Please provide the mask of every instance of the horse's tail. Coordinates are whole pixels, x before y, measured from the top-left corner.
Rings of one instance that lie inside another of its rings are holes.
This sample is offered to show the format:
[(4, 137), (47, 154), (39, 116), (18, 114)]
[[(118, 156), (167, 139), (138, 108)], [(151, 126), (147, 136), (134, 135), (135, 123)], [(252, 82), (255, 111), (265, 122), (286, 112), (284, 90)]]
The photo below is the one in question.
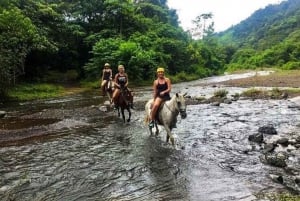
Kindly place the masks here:
[(149, 115), (146, 114), (144, 120), (144, 122), (147, 126), (150, 121), (150, 119)]
[(150, 122), (150, 118), (151, 108), (150, 109), (151, 105), (152, 101), (153, 103), (153, 99), (152, 99), (148, 101), (145, 106), (145, 114), (144, 123), (147, 124)]

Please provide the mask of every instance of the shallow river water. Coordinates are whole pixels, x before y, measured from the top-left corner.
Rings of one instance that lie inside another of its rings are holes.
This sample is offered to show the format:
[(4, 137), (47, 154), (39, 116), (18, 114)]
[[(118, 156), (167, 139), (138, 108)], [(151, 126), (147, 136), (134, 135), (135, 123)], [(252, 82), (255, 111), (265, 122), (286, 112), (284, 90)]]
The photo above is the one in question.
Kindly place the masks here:
[[(109, 200), (113, 201), (140, 200), (150, 201), (173, 200), (201, 201), (260, 200), (259, 195), (265, 193), (283, 191), (284, 187), (272, 181), (268, 175), (277, 168), (262, 164), (258, 158), (261, 154), (258, 145), (252, 144), (248, 141), (248, 136), (257, 133), (258, 127), (272, 123), (281, 136), (299, 129), (300, 112), (288, 106), (292, 103), (287, 100), (241, 100), (228, 104), (222, 104), (218, 107), (207, 104), (187, 105), (187, 119), (178, 119), (177, 128), (172, 131), (177, 137), (177, 148), (165, 143), (165, 132), (162, 128), (159, 137), (151, 137), (144, 122), (144, 112), (141, 107), (133, 111), (132, 122), (124, 124), (113, 110), (99, 116), (80, 118), (80, 114), (63, 120), (50, 122), (48, 126), (47, 137), (33, 138), (23, 143), (0, 147), (0, 200), (34, 201), (55, 200), (67, 201), (76, 200)], [(28, 113), (28, 107), (34, 113), (55, 108), (90, 106), (104, 100), (94, 92), (81, 95), (76, 95), (63, 99), (41, 102), (34, 111), (30, 103), (15, 107), (4, 108), (13, 114), (21, 116)], [(216, 80), (213, 78), (186, 83), (177, 84), (173, 86), (173, 92), (188, 92), (190, 96), (210, 95), (217, 88), (200, 85)], [(136, 102), (142, 102), (151, 97), (151, 88), (135, 88)], [(225, 88), (234, 93), (244, 89), (232, 88)], [(30, 125), (27, 130), (34, 132), (34, 126)]]

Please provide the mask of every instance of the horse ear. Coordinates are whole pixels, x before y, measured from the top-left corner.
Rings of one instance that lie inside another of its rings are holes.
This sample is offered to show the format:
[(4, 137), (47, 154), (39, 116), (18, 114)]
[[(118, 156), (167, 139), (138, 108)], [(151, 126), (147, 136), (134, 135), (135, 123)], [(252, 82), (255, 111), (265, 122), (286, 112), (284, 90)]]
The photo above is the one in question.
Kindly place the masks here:
[(187, 93), (186, 91), (183, 95), (183, 97), (186, 97)]
[(176, 95), (177, 99), (179, 95), (177, 92)]

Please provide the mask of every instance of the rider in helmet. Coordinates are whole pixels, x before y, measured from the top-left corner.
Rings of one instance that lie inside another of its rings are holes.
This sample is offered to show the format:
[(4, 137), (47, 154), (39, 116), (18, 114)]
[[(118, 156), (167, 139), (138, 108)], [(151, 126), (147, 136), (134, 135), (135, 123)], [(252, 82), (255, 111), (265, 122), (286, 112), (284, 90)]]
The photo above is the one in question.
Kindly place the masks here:
[[(114, 102), (115, 108), (115, 110), (117, 106), (116, 102), (118, 97), (119, 97), (121, 90), (126, 90), (132, 98), (132, 95), (130, 90), (129, 90), (127, 86), (128, 86), (128, 76), (126, 72), (125, 74), (125, 70), (124, 65), (119, 65), (118, 68), (118, 72), (115, 76), (114, 83), (115, 81), (115, 89), (113, 94), (112, 101)], [(128, 104), (129, 104), (132, 109), (133, 107), (133, 103), (131, 99)]]
[(104, 68), (102, 71), (101, 86), (102, 94), (104, 97), (105, 93), (105, 87), (107, 83), (108, 85), (109, 80), (113, 79), (112, 78), (112, 68), (111, 70), (110, 65), (109, 63), (105, 63)]
[(151, 107), (151, 114), (149, 126), (151, 128), (155, 127), (154, 126), (154, 122), (156, 115), (157, 111), (159, 107), (163, 101), (170, 100), (171, 82), (169, 78), (165, 77), (164, 72), (165, 72), (164, 68), (160, 67), (158, 67), (156, 73), (157, 71), (157, 78), (153, 83), (153, 103)]

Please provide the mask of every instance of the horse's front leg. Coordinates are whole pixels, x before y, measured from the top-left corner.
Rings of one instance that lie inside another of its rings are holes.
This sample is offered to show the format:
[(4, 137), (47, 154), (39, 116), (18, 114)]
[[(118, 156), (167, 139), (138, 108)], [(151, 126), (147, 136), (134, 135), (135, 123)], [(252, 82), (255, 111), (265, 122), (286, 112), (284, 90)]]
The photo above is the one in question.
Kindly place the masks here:
[(124, 124), (125, 122), (125, 117), (124, 108), (121, 108), (121, 111)]
[[(153, 131), (151, 130), (154, 128), (150, 127), (149, 126), (150, 135), (152, 136), (153, 135)], [(148, 121), (148, 123), (149, 123), (149, 122)]]
[(172, 145), (175, 146), (175, 140), (173, 135), (172, 135), (170, 127), (168, 125), (164, 124), (164, 126), (166, 130), (167, 134), (166, 139), (167, 144), (168, 143), (170, 139)]
[(120, 108), (118, 106), (117, 110), (118, 114), (118, 117), (120, 117)]
[(128, 106), (127, 110), (129, 114), (129, 118), (128, 116), (127, 122), (130, 122), (131, 118), (131, 111), (129, 107)]
[(155, 133), (157, 137), (159, 133), (159, 130), (157, 122), (155, 121), (154, 126), (155, 124), (156, 131)]
[(152, 137), (153, 133), (152, 128), (150, 126), (149, 128), (150, 134)]

